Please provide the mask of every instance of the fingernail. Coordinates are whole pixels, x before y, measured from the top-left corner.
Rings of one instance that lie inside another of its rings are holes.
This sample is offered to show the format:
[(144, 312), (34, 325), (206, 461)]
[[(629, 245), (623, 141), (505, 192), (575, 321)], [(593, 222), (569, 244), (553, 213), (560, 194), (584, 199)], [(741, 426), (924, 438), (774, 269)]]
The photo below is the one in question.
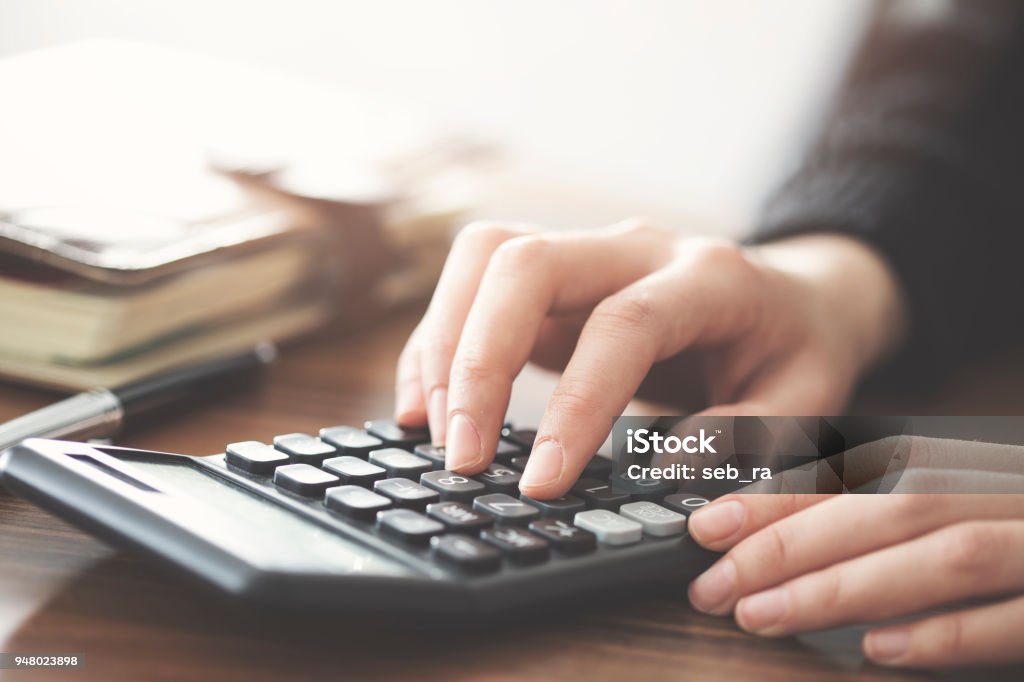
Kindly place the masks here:
[(446, 431), (447, 401), (447, 389), (443, 387), (437, 387), (431, 392), (429, 400), (428, 413), (428, 420), (432, 443), (436, 446), (441, 446), (445, 445)]
[(544, 487), (558, 482), (562, 475), (564, 459), (562, 449), (556, 441), (544, 440), (537, 444), (529, 458), (527, 465), (520, 482), (520, 489), (537, 488)]
[(737, 620), (741, 626), (748, 631), (759, 632), (769, 629), (781, 622), (788, 611), (788, 592), (782, 588), (777, 588), (744, 598), (737, 606)]
[(737, 582), (737, 577), (735, 565), (730, 559), (723, 559), (695, 579), (690, 585), (689, 596), (694, 607), (704, 612), (719, 615), (729, 610), (721, 608), (728, 602), (735, 591)]
[(457, 412), (448, 423), (446, 443), (446, 468), (453, 471), (457, 471), (461, 468), (471, 466), (479, 462), (482, 456), (482, 447), (479, 435), (471, 420), (465, 415)]
[(723, 540), (737, 533), (742, 526), (745, 515), (744, 505), (738, 501), (731, 500), (717, 504), (713, 504), (698, 510), (692, 514), (688, 524), (690, 533), (700, 544), (707, 544)]
[(909, 649), (910, 643), (910, 632), (904, 628), (893, 628), (891, 629), (879, 630), (868, 633), (865, 643), (866, 652), (871, 659), (881, 663), (889, 663), (894, 662), (904, 657)]

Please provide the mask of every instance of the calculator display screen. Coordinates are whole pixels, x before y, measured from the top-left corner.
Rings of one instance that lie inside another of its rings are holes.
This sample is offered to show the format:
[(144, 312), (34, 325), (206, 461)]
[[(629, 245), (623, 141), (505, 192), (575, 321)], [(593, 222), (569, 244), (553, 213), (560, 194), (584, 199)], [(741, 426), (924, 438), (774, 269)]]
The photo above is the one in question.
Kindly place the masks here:
[(139, 460), (121, 457), (122, 464), (168, 497), (167, 514), (202, 535), (219, 543), (256, 565), (268, 568), (350, 574), (356, 573), (405, 577), (413, 573), (409, 568), (381, 556), (364, 547), (236, 486), (187, 464)]

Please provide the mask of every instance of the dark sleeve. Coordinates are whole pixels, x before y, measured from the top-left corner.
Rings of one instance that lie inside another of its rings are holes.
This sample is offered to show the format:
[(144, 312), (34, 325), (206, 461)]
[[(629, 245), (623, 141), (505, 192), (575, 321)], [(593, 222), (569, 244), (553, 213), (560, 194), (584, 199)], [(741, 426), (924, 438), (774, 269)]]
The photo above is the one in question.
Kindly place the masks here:
[(1024, 36), (1021, 29), (1024, 2), (994, 0), (934, 1), (885, 2), (847, 75), (821, 133), (798, 172), (768, 201), (752, 241), (761, 242), (804, 233), (830, 231), (853, 235), (870, 243), (888, 260), (903, 286), (911, 312), (911, 337), (902, 357), (934, 374), (978, 351), (1021, 337), (1024, 326)]

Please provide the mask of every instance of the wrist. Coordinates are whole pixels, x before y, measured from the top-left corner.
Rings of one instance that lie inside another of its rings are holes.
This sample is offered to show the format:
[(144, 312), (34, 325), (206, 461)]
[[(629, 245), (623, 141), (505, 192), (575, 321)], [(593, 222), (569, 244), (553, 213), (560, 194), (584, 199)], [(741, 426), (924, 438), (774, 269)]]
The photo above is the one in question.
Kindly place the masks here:
[(908, 332), (909, 320), (906, 301), (899, 281), (886, 260), (871, 246), (853, 237), (830, 233), (803, 235), (764, 244), (753, 249), (756, 259), (795, 280), (818, 305), (812, 313), (838, 337), (857, 373), (862, 374), (895, 352), (903, 343)]

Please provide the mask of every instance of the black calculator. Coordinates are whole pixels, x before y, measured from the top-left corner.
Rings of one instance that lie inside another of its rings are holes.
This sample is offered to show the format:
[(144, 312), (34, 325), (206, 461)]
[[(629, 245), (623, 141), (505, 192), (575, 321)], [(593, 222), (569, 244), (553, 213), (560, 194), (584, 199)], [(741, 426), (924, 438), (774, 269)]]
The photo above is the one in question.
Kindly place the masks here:
[(444, 450), (431, 445), (427, 431), (404, 429), (391, 420), (375, 420), (359, 426), (324, 427), (317, 435), (295, 433), (278, 436), (270, 443), (247, 441), (229, 444), (221, 454), (201, 457), (33, 438), (5, 452), (0, 460), (0, 479), (9, 490), (100, 537), (144, 550), (239, 598), (287, 607), (462, 615), (505, 612), (660, 580), (683, 581), (707, 564), (709, 556), (686, 535), (687, 515), (709, 499), (665, 484), (613, 486), (611, 461), (597, 455), (569, 494), (554, 500), (535, 500), (519, 495), (518, 485), (536, 433), (506, 425), (492, 465), (478, 475), (464, 476), (444, 469)]

